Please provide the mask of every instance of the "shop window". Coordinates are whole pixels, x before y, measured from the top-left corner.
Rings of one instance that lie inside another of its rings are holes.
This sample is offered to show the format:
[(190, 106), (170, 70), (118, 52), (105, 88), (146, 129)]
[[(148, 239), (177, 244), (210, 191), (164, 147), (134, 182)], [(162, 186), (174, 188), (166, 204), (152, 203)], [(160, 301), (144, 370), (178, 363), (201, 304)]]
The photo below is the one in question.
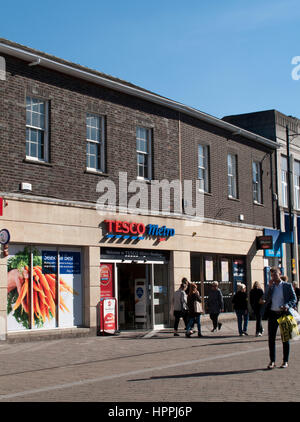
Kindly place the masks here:
[(49, 329), (57, 327), (72, 327), (82, 325), (82, 312), (83, 308), (82, 291), (82, 283), (81, 252), (77, 249), (59, 249), (52, 247), (39, 247), (16, 245), (10, 245), (11, 254), (8, 258), (7, 321), (8, 331), (13, 331), (33, 329)]

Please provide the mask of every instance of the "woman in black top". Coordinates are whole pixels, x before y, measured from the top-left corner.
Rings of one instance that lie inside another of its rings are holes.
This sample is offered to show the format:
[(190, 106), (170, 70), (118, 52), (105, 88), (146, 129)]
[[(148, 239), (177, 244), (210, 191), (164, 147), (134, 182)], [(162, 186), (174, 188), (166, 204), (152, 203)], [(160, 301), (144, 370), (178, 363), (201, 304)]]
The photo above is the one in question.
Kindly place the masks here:
[(242, 283), (237, 283), (237, 293), (233, 296), (232, 303), (237, 316), (238, 329), (240, 337), (241, 336), (248, 335), (247, 331), (249, 318), (248, 305), (248, 300), (246, 290), (246, 286)]
[(250, 291), (250, 304), (255, 315), (256, 319), (256, 336), (261, 336), (263, 332), (262, 321), (262, 309), (264, 305), (264, 301), (263, 297), (264, 293), (261, 287), (259, 282), (255, 281), (251, 290)]

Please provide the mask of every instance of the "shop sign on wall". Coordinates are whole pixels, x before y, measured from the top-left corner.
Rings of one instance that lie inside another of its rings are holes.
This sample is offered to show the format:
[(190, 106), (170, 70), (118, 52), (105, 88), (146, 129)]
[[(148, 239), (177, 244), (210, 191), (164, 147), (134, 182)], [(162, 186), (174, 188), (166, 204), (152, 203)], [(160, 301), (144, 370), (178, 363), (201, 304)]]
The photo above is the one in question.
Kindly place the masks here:
[(157, 237), (160, 241), (165, 240), (175, 235), (175, 229), (164, 226), (159, 227), (158, 225), (149, 224), (146, 226), (142, 223), (130, 222), (114, 220), (105, 220), (107, 231), (106, 238), (141, 240), (145, 239), (146, 236), (153, 236)]

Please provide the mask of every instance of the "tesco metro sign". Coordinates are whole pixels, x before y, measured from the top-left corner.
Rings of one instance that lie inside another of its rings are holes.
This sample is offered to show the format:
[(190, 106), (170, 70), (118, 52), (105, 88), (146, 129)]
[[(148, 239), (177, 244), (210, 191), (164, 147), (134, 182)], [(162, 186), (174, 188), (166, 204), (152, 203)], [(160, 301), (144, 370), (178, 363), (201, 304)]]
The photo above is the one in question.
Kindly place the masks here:
[(110, 238), (137, 239), (143, 240), (147, 236), (157, 236), (164, 240), (167, 238), (175, 235), (175, 230), (172, 228), (168, 228), (165, 226), (160, 227), (157, 225), (149, 224), (146, 226), (142, 223), (122, 221), (116, 220), (105, 220), (106, 225), (107, 229), (107, 233), (106, 237)]

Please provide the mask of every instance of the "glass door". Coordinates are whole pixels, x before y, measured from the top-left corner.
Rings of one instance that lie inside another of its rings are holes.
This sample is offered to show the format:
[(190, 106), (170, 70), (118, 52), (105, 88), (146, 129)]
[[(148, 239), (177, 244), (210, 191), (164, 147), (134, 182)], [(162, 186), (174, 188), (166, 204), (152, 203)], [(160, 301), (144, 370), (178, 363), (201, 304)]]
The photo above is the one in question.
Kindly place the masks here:
[(169, 325), (169, 299), (168, 276), (168, 264), (152, 264), (153, 278), (153, 291), (152, 295), (153, 305), (153, 312), (154, 326), (157, 328), (161, 327), (162, 328)]

